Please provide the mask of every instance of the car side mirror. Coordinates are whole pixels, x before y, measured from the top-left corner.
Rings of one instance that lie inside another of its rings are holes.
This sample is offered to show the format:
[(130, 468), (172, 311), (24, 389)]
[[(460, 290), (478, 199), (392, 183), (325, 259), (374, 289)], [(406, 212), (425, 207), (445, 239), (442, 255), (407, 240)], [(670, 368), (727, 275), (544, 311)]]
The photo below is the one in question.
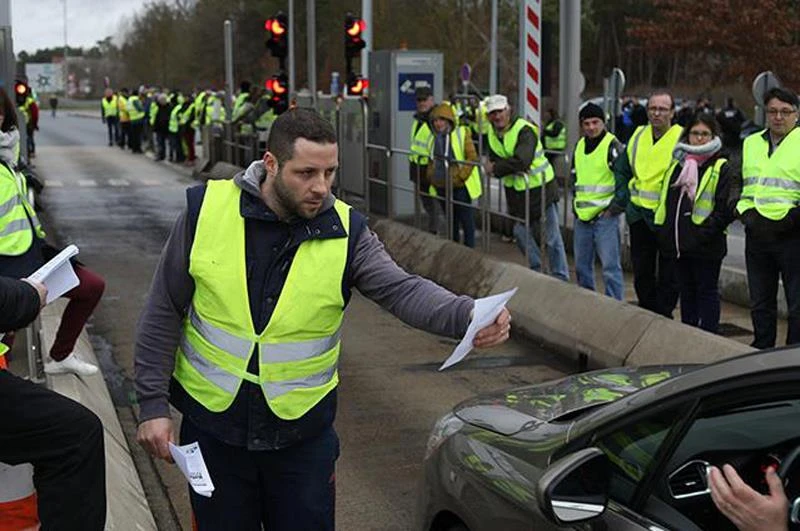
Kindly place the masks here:
[(600, 449), (592, 447), (570, 454), (555, 462), (547, 468), (537, 484), (537, 500), (544, 515), (557, 525), (566, 525), (590, 520), (602, 514), (607, 506), (610, 474), (610, 464), (607, 456)]

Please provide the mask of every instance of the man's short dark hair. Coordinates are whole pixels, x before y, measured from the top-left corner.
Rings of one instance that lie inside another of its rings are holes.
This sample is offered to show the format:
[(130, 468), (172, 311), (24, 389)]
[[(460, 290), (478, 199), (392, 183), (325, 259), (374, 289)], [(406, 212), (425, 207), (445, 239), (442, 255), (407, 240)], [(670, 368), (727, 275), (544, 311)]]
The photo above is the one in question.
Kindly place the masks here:
[(665, 88), (657, 88), (650, 93), (647, 100), (649, 106), (650, 100), (655, 96), (669, 96), (671, 103), (670, 108), (673, 109), (675, 108), (675, 98), (669, 90)]
[(274, 155), (280, 165), (289, 160), (293, 157), (294, 145), (297, 139), (302, 138), (315, 143), (328, 143), (335, 144), (337, 140), (336, 134), (332, 125), (314, 110), (301, 108), (295, 108), (282, 113), (273, 123), (270, 129), (267, 145), (267, 150)]
[(797, 95), (790, 91), (779, 87), (773, 87), (765, 93), (763, 102), (765, 107), (771, 99), (777, 99), (796, 108), (798, 107), (798, 99)]

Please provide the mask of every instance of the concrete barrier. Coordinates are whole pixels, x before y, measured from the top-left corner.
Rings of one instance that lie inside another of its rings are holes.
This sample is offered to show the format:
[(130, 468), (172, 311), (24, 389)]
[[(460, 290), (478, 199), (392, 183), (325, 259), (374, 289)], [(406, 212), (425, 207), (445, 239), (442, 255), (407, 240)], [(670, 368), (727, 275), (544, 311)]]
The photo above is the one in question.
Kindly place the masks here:
[[(157, 528), (149, 506), (116, 412), (102, 374), (98, 373), (87, 377), (79, 377), (69, 374), (47, 376), (47, 383), (49, 388), (82, 404), (94, 412), (100, 419), (104, 428), (106, 475), (107, 513), (106, 531), (120, 530), (155, 531)], [(65, 299), (58, 299), (43, 309), (41, 316), (41, 334), (43, 351), (48, 353), (53, 342), (66, 303)], [(80, 336), (74, 352), (80, 359), (97, 365), (97, 360), (85, 329)]]
[(673, 363), (706, 363), (752, 351), (751, 347), (665, 318), (640, 308), (535, 272), (518, 265), (498, 261), (479, 252), (389, 220), (380, 220), (371, 225), (394, 259), (406, 270), (427, 277), (456, 292), (479, 297), (517, 287), (521, 290), (509, 303), (515, 330), (547, 346), (571, 360), (583, 359), (592, 367)]

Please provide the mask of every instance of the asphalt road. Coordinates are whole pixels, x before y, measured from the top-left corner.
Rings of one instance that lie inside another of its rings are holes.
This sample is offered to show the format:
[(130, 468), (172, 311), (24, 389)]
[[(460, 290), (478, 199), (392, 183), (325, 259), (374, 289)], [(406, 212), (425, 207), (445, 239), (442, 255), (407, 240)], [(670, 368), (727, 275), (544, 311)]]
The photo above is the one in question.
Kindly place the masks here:
[[(194, 183), (184, 170), (107, 146), (104, 127), (98, 120), (43, 113), (37, 140), (36, 169), (47, 185), (42, 197), (44, 217), (52, 235), (62, 244), (75, 243), (81, 249), (80, 260), (106, 278), (107, 291), (88, 328), (139, 470), (160, 529), (191, 529), (186, 485), (173, 466), (150, 461), (134, 443), (136, 407), (132, 387), (134, 330), (161, 248), (184, 201), (184, 189)], [(474, 353), (462, 364), (440, 374), (436, 369), (455, 346), (455, 342), (412, 329), (358, 294), (354, 295), (345, 321), (337, 430), (340, 436), (342, 454), (337, 467), (337, 528), (349, 530), (403, 530), (411, 528), (427, 435), (435, 420), (457, 402), (479, 392), (558, 378), (568, 370), (556, 358), (523, 342), (512, 340), (501, 348)]]

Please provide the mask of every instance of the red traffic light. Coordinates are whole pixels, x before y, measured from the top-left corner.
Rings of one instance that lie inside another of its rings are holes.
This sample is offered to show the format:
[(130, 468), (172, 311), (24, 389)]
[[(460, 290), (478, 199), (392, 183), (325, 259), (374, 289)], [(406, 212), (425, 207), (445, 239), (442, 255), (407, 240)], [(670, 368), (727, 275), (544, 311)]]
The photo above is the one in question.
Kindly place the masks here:
[(288, 88), (285, 83), (281, 81), (280, 77), (273, 77), (265, 81), (265, 88), (273, 93), (274, 95), (279, 96), (284, 94), (287, 92)]
[(287, 30), (286, 25), (282, 21), (277, 18), (273, 18), (267, 20), (265, 24), (265, 29), (273, 34), (273, 36), (280, 36), (284, 34)]
[(357, 77), (348, 84), (348, 93), (351, 95), (359, 96), (364, 94), (365, 90), (369, 87), (369, 81), (365, 78)]
[(24, 95), (28, 92), (28, 88), (26, 84), (21, 82), (17, 82), (15, 85), (15, 92), (20, 95)]
[(351, 22), (349, 21), (348, 26), (345, 32), (351, 37), (358, 37), (366, 28), (366, 22), (362, 19), (358, 19)]

